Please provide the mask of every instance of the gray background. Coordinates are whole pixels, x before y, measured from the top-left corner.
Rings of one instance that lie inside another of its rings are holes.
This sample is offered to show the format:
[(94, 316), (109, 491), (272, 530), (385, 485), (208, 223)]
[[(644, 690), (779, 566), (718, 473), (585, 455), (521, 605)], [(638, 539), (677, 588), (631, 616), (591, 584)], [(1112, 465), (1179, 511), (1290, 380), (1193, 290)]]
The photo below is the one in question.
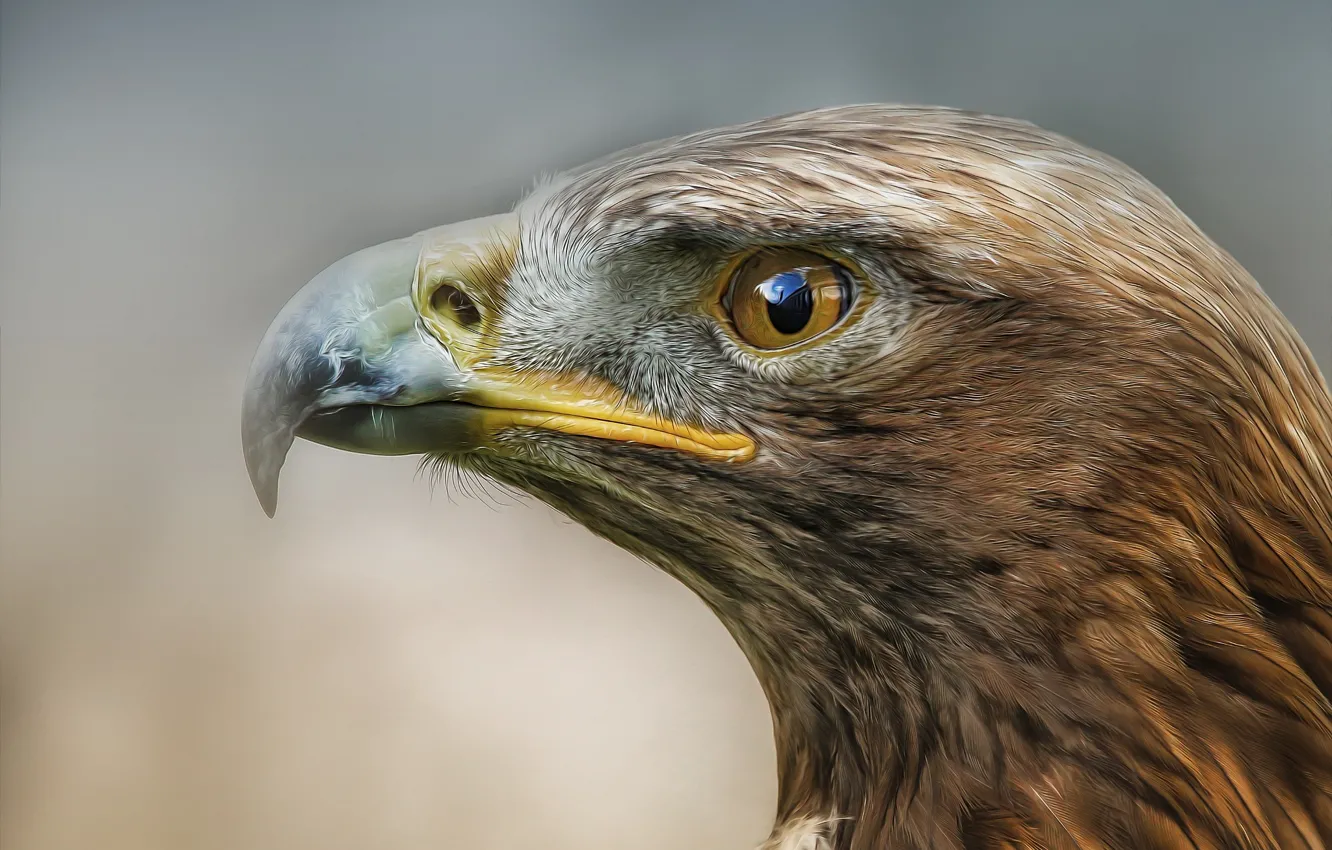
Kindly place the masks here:
[(384, 239), (508, 206), (537, 176), (638, 141), (794, 109), (857, 101), (931, 102), (1026, 117), (1107, 151), (1146, 173), (1257, 276), (1328, 368), (1332, 353), (1332, 3), (1319, 2), (590, 2), (204, 2), (185, 0), (6, 1), (0, 14), (0, 605), (0, 843), (9, 850), (199, 848), (746, 848), (766, 833), (775, 790), (769, 725), (759, 688), (726, 633), (685, 590), (545, 510), (503, 494), (431, 494), (409, 460), (364, 459), (301, 444), (290, 458), (279, 519), (265, 521), (248, 489), (238, 446), (238, 398), (248, 360), (270, 317), (297, 287), (336, 257)]

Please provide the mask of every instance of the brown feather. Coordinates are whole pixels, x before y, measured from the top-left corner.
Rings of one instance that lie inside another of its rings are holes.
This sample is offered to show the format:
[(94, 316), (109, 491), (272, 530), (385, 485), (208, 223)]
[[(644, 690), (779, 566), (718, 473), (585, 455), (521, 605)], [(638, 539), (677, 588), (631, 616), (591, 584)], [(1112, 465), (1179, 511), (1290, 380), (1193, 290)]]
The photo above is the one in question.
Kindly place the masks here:
[[(846, 850), (937, 848), (1285, 850), (1332, 846), (1332, 399), (1306, 348), (1250, 276), (1155, 188), (1123, 164), (1024, 123), (943, 110), (859, 107), (795, 115), (685, 138), (590, 169), (556, 195), (564, 244), (590, 241), (612, 254), (617, 234), (681, 229), (733, 239), (786, 244), (845, 238), (872, 248), (908, 285), (913, 310), (886, 364), (835, 380), (766, 411), (771, 450), (802, 458), (824, 477), (816, 494), (749, 470), (745, 493), (788, 517), (768, 524), (752, 509), (742, 520), (771, 556), (731, 554), (730, 573), (706, 572), (674, 553), (692, 533), (700, 552), (731, 553), (725, 542), (684, 519), (658, 541), (595, 494), (564, 495), (557, 484), (519, 480), (601, 532), (670, 569), (718, 610), (751, 657), (773, 705), (781, 778), (777, 848), (796, 824), (816, 824), (830, 846)], [(833, 568), (834, 552), (809, 576), (797, 553), (860, 546), (863, 569)], [(797, 512), (803, 498), (814, 517), (841, 517), (843, 532), (831, 543)], [(730, 517), (722, 497), (701, 514)], [(893, 511), (856, 519), (866, 504)]]

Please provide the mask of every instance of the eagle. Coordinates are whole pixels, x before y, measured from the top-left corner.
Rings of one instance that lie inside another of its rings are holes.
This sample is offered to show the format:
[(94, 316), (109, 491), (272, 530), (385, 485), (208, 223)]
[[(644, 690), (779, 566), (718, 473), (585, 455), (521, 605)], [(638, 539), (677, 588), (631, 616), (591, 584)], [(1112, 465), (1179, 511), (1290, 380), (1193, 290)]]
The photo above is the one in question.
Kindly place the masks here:
[(435, 468), (477, 475), (533, 496), (686, 584), (723, 622), (749, 660), (770, 704), (779, 773), (776, 821), (765, 850), (1324, 850), (1332, 847), (1332, 396), (1307, 348), (1250, 275), (1152, 184), (1123, 163), (1027, 122), (944, 108), (859, 104), (790, 114), (645, 144), (540, 181), (509, 212), (432, 229), (357, 252), (329, 266), (286, 303), (258, 347), (244, 391), (241, 432), (248, 471), (264, 509), (274, 514), (279, 470), (295, 437), (366, 454), (418, 454)]

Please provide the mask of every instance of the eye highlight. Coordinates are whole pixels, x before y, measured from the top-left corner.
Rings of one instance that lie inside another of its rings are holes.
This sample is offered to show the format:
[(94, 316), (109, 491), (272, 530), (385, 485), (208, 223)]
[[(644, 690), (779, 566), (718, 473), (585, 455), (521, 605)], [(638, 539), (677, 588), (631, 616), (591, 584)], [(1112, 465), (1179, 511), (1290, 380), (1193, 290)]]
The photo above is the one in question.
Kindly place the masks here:
[(738, 335), (755, 348), (772, 351), (790, 347), (813, 339), (834, 327), (849, 312), (856, 295), (855, 279), (845, 267), (821, 255), (797, 249), (760, 251), (742, 262), (733, 274), (723, 296), (722, 305)]

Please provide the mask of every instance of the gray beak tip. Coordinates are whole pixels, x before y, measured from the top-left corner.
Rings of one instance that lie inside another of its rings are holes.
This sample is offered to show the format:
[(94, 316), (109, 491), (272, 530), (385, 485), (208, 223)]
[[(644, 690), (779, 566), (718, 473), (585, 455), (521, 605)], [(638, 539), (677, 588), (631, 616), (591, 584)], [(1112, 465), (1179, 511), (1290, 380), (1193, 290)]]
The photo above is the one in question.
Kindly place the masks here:
[(285, 356), (280, 353), (287, 349), (283, 324), (277, 321), (265, 338), (253, 363), (242, 403), (241, 440), (248, 475), (254, 491), (268, 518), (275, 516), (281, 470), (295, 439), (295, 431), (307, 413), (314, 390), (309, 384), (323, 380), (319, 370), (308, 364), (307, 358)]
[(269, 519), (275, 518), (276, 510), (276, 487), (266, 493), (256, 488), (256, 492), (259, 497), (262, 508)]
[(277, 507), (278, 475), (274, 473), (261, 472), (256, 470), (251, 472), (251, 479), (254, 490), (261, 506), (268, 518), (272, 519), (275, 515)]
[(254, 419), (247, 419), (242, 435), (243, 449), (250, 481), (262, 508), (269, 518), (275, 517), (280, 473), (286, 455), (294, 442), (294, 436), (290, 428), (279, 428), (260, 430), (254, 427)]

